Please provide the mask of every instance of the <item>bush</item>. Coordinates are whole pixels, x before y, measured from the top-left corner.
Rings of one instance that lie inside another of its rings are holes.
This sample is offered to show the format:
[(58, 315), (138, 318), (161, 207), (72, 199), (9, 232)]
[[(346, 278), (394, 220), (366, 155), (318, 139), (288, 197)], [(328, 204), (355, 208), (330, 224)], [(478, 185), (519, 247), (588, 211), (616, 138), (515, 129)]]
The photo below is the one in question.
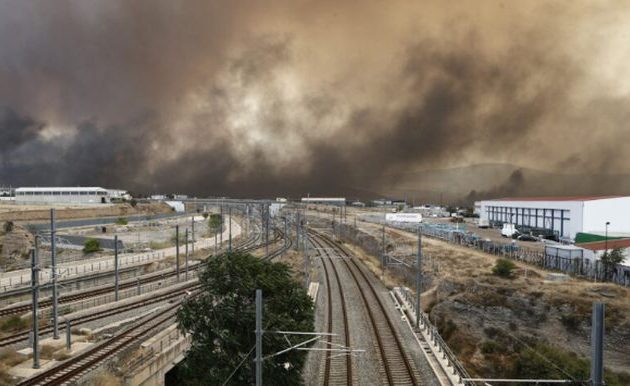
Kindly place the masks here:
[(96, 239), (89, 239), (85, 241), (84, 245), (83, 252), (87, 254), (97, 252), (101, 250), (100, 246), (100, 242)]
[(129, 203), (130, 203), (131, 206), (135, 208), (137, 205), (137, 200), (133, 199), (131, 199)]
[(222, 218), (220, 214), (211, 214), (208, 221), (208, 227), (212, 230), (219, 230), (222, 224)]
[(560, 319), (562, 323), (568, 331), (575, 332), (580, 329), (579, 328), (581, 324), (582, 320), (582, 318), (577, 315), (576, 315), (572, 313), (568, 314), (565, 314), (560, 317)]
[(482, 353), (487, 354), (497, 353), (501, 352), (505, 352), (505, 347), (504, 347), (499, 343), (495, 341), (491, 340), (485, 340), (481, 345), (480, 349)]
[(176, 244), (179, 240), (179, 245), (184, 245), (186, 241), (186, 235), (184, 230), (183, 232), (181, 228), (179, 232), (179, 238), (177, 232), (174, 232), (172, 235), (170, 240), (172, 244)]
[(13, 231), (14, 227), (14, 223), (11, 221), (6, 221), (3, 226), (3, 230), (5, 233), (9, 233)]
[(124, 217), (120, 217), (116, 220), (116, 224), (119, 225), (127, 225), (128, 223), (128, 219)]
[(496, 275), (505, 278), (511, 278), (513, 271), (516, 267), (512, 261), (505, 259), (498, 259), (492, 271)]

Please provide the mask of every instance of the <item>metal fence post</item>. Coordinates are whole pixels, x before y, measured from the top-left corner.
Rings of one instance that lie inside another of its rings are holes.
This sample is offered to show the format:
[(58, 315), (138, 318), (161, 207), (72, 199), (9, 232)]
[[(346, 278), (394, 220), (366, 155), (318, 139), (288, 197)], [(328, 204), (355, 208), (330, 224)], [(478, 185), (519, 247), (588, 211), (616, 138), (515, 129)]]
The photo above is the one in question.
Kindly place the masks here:
[(603, 386), (603, 349), (604, 327), (604, 303), (594, 303), (592, 313), (592, 323), (591, 346), (592, 351), (591, 366), (591, 386)]

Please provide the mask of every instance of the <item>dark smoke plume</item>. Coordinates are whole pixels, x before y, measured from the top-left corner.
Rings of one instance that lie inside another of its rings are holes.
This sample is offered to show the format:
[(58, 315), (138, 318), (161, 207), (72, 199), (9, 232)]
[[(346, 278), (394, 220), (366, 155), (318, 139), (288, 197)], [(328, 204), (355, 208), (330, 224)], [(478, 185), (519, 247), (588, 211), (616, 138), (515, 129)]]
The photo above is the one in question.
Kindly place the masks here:
[[(628, 15), (628, 7), (593, 7), (582, 1), (563, 13), (553, 1), (522, 4), (489, 1), (455, 4), (404, 1), (343, 3), (323, 1), (215, 2), (129, 1), (88, 2), (70, 0), (54, 2), (0, 2), (0, 111), (0, 185), (97, 185), (126, 188), (138, 192), (183, 192), (198, 195), (270, 196), (274, 195), (339, 194), (354, 196), (423, 192), (452, 192), (470, 198), (489, 195), (517, 195), (527, 191), (530, 180), (518, 172), (504, 183), (501, 176), (478, 190), (465, 177), (438, 183), (418, 171), (488, 163), (512, 164), (550, 172), (603, 174), (628, 172), (628, 142), (618, 140), (627, 133), (629, 84), (614, 71), (624, 69), (623, 41), (614, 39), (626, 26), (622, 22), (603, 29), (600, 23), (610, 15)], [(556, 186), (551, 194), (572, 193), (576, 185)]]

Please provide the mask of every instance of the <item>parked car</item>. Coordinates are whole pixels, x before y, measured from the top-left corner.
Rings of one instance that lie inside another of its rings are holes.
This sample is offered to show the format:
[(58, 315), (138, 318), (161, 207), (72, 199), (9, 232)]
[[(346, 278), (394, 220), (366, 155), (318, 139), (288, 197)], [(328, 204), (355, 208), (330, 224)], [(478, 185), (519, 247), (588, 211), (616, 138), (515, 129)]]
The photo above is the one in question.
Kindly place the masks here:
[(517, 237), (517, 240), (522, 241), (538, 241), (538, 238), (532, 235), (528, 234), (522, 234)]

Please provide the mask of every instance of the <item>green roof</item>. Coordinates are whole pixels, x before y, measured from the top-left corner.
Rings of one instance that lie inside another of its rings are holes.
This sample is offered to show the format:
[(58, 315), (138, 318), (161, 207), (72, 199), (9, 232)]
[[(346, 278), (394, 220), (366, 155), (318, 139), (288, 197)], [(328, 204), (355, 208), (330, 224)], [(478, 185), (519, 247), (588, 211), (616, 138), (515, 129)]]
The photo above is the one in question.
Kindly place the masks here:
[[(576, 244), (585, 243), (597, 242), (606, 240), (606, 237), (602, 235), (587, 233), (577, 233), (576, 237), (575, 238), (575, 242)], [(608, 236), (607, 240), (611, 240), (620, 239), (623, 237), (614, 237)]]

